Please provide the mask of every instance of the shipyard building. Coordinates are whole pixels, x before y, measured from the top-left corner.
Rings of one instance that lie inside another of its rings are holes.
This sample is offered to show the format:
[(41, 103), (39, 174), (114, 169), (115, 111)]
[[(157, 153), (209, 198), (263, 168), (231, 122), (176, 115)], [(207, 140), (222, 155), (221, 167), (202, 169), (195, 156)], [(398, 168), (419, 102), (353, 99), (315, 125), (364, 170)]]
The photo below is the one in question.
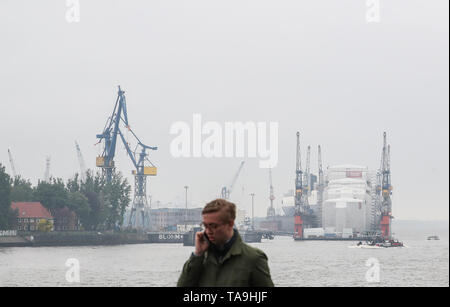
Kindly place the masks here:
[[(310, 192), (308, 198), (308, 203), (312, 211), (317, 218), (317, 224), (315, 228), (308, 228), (304, 229), (304, 234), (305, 238), (312, 237), (348, 237), (362, 235), (373, 230), (374, 225), (375, 203), (376, 172), (368, 170), (368, 167), (356, 165), (339, 165), (328, 167), (325, 172), (325, 187), (323, 193), (323, 201), (319, 204), (318, 190), (313, 188), (315, 184), (311, 183), (312, 190)], [(285, 216), (277, 216), (275, 219), (279, 221), (279, 231), (293, 231), (294, 225), (295, 202), (294, 200), (293, 191), (289, 191), (282, 199), (282, 208)]]

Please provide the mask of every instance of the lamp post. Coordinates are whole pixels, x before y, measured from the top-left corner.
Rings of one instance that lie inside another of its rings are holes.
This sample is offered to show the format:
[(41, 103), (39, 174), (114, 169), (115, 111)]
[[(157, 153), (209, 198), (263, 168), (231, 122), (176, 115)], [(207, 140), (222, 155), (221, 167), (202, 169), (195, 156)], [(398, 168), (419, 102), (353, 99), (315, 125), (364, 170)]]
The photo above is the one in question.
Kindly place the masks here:
[(252, 198), (252, 223), (251, 226), (253, 231), (254, 229), (254, 198), (255, 194), (253, 193), (250, 194)]
[(188, 186), (184, 186), (186, 194), (185, 192), (185, 231), (187, 231), (187, 198), (188, 190)]

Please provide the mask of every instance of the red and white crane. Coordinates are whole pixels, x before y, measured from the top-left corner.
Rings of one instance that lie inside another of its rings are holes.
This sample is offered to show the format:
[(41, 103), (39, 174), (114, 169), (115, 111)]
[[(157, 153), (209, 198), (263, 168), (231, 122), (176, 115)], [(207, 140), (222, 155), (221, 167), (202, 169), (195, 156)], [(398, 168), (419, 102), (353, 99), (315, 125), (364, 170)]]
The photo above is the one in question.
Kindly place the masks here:
[(381, 193), (380, 216), (380, 222), (379, 227), (381, 231), (381, 236), (386, 239), (391, 239), (391, 229), (392, 209), (392, 202), (391, 197), (393, 188), (391, 184), (390, 157), (390, 145), (387, 145), (386, 138), (386, 131), (383, 134), (383, 147), (381, 163), (380, 171), (381, 177)]

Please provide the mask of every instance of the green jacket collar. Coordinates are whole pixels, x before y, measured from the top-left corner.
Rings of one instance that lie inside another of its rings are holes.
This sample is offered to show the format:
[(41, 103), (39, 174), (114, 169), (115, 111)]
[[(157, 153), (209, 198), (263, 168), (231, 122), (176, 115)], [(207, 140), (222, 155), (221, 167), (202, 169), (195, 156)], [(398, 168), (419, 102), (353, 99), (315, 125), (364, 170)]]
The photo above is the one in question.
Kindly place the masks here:
[(213, 262), (215, 264), (222, 264), (228, 259), (232, 256), (242, 254), (242, 246), (243, 242), (241, 237), (237, 229), (233, 229), (236, 234), (236, 239), (229, 251), (226, 254), (223, 258), (218, 261), (211, 251), (209, 249), (206, 253), (206, 258)]

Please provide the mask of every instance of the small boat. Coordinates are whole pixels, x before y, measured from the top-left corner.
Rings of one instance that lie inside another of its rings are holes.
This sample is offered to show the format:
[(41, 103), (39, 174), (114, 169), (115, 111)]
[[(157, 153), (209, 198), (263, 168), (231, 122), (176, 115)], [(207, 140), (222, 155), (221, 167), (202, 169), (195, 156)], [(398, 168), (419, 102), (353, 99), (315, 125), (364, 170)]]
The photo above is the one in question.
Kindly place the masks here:
[(427, 240), (440, 240), (438, 236), (436, 235), (431, 235), (433, 236), (429, 236), (428, 235)]
[(367, 244), (360, 244), (362, 245), (350, 246), (349, 247), (349, 248), (353, 248), (368, 249), (380, 249), (384, 248), (380, 246), (375, 246)]
[(358, 242), (356, 246), (352, 246), (351, 248), (381, 248), (400, 247), (404, 247), (404, 243), (394, 239), (383, 239), (379, 237), (378, 237), (363, 243), (362, 241)]
[(260, 232), (252, 230), (245, 230), (240, 233), (243, 241), (246, 243), (261, 243), (262, 235)]

